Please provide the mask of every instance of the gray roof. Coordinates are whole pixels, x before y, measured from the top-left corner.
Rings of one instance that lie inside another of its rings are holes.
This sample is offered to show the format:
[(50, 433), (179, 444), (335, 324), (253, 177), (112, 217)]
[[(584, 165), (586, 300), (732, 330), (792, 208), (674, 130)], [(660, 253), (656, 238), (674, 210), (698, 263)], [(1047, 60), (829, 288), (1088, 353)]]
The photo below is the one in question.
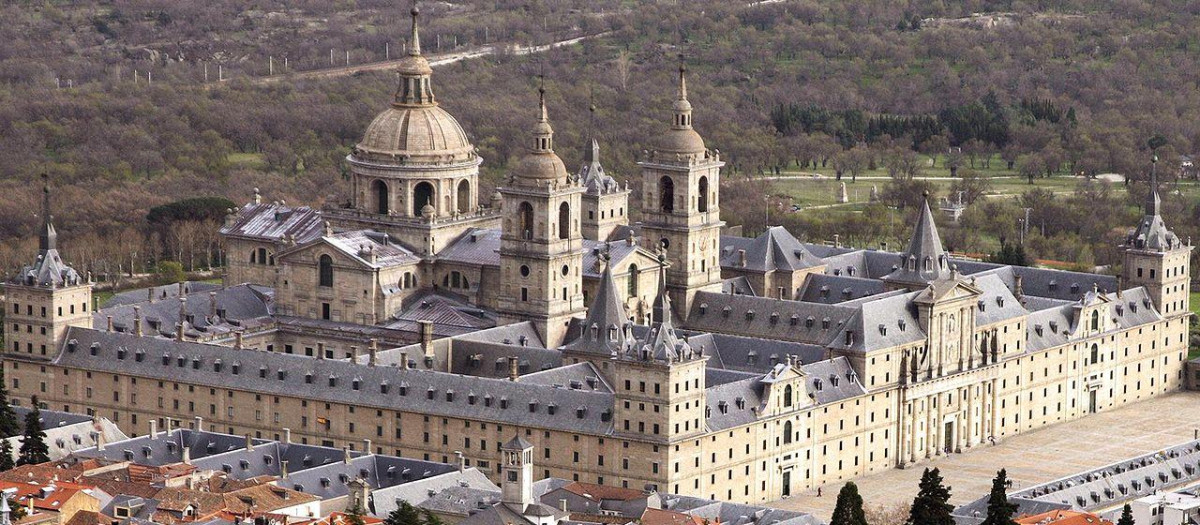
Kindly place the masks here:
[(712, 333), (741, 334), (752, 334), (763, 339), (800, 342), (825, 346), (859, 309), (837, 305), (827, 305), (740, 295), (731, 295), (712, 292), (698, 292), (693, 302), (687, 324), (689, 329)]
[(593, 138), (589, 149), (585, 151), (584, 162), (579, 171), (578, 175), (586, 189), (587, 195), (599, 195), (615, 193), (621, 190), (619, 184), (610, 176), (606, 174), (600, 162), (600, 149), (598, 141)]
[(202, 281), (184, 281), (186, 282), (136, 289), (117, 293), (101, 304), (100, 308), (106, 308), (148, 302), (151, 296), (156, 300), (173, 299), (178, 298), (181, 293), (185, 295), (200, 292), (206, 292), (223, 288), (220, 284)]
[(934, 219), (927, 200), (923, 200), (921, 209), (908, 248), (902, 255), (902, 259), (896, 262), (901, 266), (884, 278), (888, 280), (903, 283), (927, 283), (948, 277), (950, 273), (949, 261), (940, 239)]
[(485, 495), (498, 496), (500, 488), (490, 481), (484, 473), (474, 468), (470, 468), (460, 471), (456, 470), (411, 482), (373, 490), (371, 495), (374, 499), (375, 516), (384, 517), (400, 506), (401, 501), (435, 511), (459, 512), (479, 501), (477, 497)]
[(415, 322), (430, 321), (445, 331), (456, 332), (450, 328), (461, 328), (461, 333), (496, 327), (496, 316), (494, 312), (478, 307), (444, 290), (425, 289), (404, 300), (404, 308), (395, 314), (395, 321), (390, 322), (384, 326), (407, 326), (403, 321)]
[[(821, 265), (823, 261), (809, 252), (804, 245), (782, 226), (770, 227), (764, 233), (753, 239), (734, 237), (722, 237), (720, 263), (723, 268), (740, 269), (759, 272), (776, 271), (793, 271)], [(741, 264), (744, 250), (745, 264)]]
[(276, 203), (250, 203), (241, 208), (233, 219), (220, 229), (220, 233), (225, 236), (238, 237), (255, 240), (274, 242), (286, 239), (302, 245), (323, 235), (323, 222), (318, 211), (308, 207), (292, 207)]
[(807, 302), (829, 304), (835, 304), (850, 300), (879, 294), (885, 291), (883, 282), (876, 279), (842, 276), (836, 276), (825, 274), (808, 274), (801, 289), (799, 300)]
[(753, 287), (745, 276), (739, 276), (722, 280), (722, 293), (744, 295), (756, 295)]
[(663, 507), (668, 510), (686, 513), (709, 521), (732, 525), (824, 525), (821, 520), (807, 513), (721, 501), (717, 501), (687, 496), (669, 494), (663, 496)]
[[(94, 418), (86, 415), (42, 409), (38, 411), (43, 430), (46, 435), (45, 441), (48, 446), (50, 459), (56, 461), (68, 456), (75, 451), (93, 447), (99, 442), (110, 443), (127, 439), (127, 437), (116, 425), (106, 418)], [(23, 433), (25, 417), (31, 409), (21, 406), (12, 406)], [(20, 448), (22, 437), (19, 432), (16, 436), (7, 438), (14, 451)]]
[(1126, 246), (1140, 250), (1161, 251), (1172, 250), (1181, 248), (1182, 244), (1177, 236), (1167, 228), (1161, 216), (1161, 201), (1158, 191), (1156, 174), (1152, 179), (1144, 208), (1145, 214), (1139, 225), (1128, 235)]
[[(320, 237), (316, 240), (333, 248), (352, 260), (365, 267), (375, 269), (414, 264), (420, 261), (420, 257), (394, 239), (389, 234), (366, 230), (353, 230)], [(288, 253), (310, 248), (314, 243), (302, 243), (281, 252), (278, 256), (283, 256)], [(385, 293), (389, 291), (385, 287)], [(397, 291), (394, 287), (391, 291)]]
[(471, 228), (446, 246), (435, 256), (436, 260), (446, 261), (477, 266), (499, 266), (499, 252), (502, 230), (493, 228), (486, 229), (480, 228)]
[(76, 286), (84, 283), (78, 272), (63, 261), (57, 249), (52, 246), (50, 248), (40, 250), (36, 260), (32, 265), (26, 266), (14, 277), (12, 282), (30, 286), (36, 286), (56, 288), (67, 286)]
[(628, 327), (630, 320), (623, 303), (623, 294), (618, 291), (613, 279), (611, 263), (603, 271), (596, 293), (588, 307), (586, 317), (576, 330), (569, 331), (578, 336), (566, 345), (565, 350), (604, 356), (613, 356), (626, 349), (632, 342)]
[[(242, 284), (224, 288), (189, 287), (183, 302), (177, 292), (162, 300), (157, 292), (153, 302), (148, 301), (145, 290), (141, 292), (143, 301), (107, 307), (93, 313), (94, 326), (105, 327), (107, 316), (112, 316), (115, 327), (119, 330), (130, 331), (139, 312), (143, 319), (142, 330), (148, 334), (158, 333), (168, 337), (173, 337), (176, 323), (184, 322), (186, 332), (193, 337), (206, 333), (219, 333), (237, 329), (245, 321), (270, 317), (273, 312), (273, 289), (257, 285)], [(184, 306), (181, 319), (181, 305)]]
[(150, 338), (71, 327), (66, 336), (66, 347), (55, 360), (61, 365), (170, 381), (186, 381), (193, 384), (258, 392), (306, 397), (311, 400), (398, 411), (410, 411), (506, 424), (517, 417), (527, 426), (605, 435), (612, 431), (611, 413), (614, 401), (612, 394), (598, 391), (580, 390), (423, 370), (356, 364), (341, 360), (324, 360), (277, 352), (232, 351), (229, 347)]

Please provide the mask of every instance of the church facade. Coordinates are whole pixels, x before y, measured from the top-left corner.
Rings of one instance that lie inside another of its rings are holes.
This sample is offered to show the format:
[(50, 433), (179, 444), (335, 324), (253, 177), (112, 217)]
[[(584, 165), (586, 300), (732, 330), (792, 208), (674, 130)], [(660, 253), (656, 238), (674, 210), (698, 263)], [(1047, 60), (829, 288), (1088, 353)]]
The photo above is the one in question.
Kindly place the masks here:
[(132, 436), (150, 427), (202, 426), (206, 429), (448, 461), (457, 457), (498, 479), (507, 473), (514, 435), (537, 476), (743, 502), (765, 502), (865, 474), (988, 446), (1009, 436), (1136, 402), (1180, 388), (1187, 351), (1190, 245), (1181, 242), (1162, 221), (1157, 190), (1152, 187), (1143, 218), (1126, 240), (1121, 277), (1007, 266), (956, 258), (944, 250), (928, 204), (918, 217), (909, 246), (901, 253), (802, 243), (781, 227), (752, 238), (721, 235), (719, 155), (696, 132), (682, 68), (668, 126), (641, 162), (641, 223), (628, 222), (628, 192), (600, 167), (598, 145), (578, 172), (569, 172), (555, 153), (554, 134), (544, 96), (531, 110), (526, 155), (486, 204), (477, 196), (479, 159), (466, 133), (433, 96), (431, 68), (421, 54), (415, 9), (412, 41), (394, 100), (372, 123), (347, 160), (352, 172), (347, 202), (320, 210), (254, 200), (229, 218), (223, 230), (230, 258), (226, 287), (209, 291), (191, 290), (94, 309), (90, 285), (59, 257), (47, 190), (37, 261), (7, 283), (5, 372), (14, 401), (106, 416)]

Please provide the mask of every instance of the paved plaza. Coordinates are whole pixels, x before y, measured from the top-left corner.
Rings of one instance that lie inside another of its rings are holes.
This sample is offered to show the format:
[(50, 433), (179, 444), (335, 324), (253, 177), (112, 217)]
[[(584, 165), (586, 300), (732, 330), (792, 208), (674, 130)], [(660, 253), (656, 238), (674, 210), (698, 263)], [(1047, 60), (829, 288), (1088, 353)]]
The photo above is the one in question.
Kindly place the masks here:
[[(895, 469), (855, 479), (867, 505), (892, 505), (910, 501), (915, 495), (919, 479), (925, 467), (938, 467), (952, 490), (951, 504), (960, 505), (986, 495), (997, 469), (1006, 468), (1015, 490), (1035, 485), (1191, 440), (1200, 424), (1200, 392), (1180, 392), (1008, 438), (994, 446), (977, 447), (963, 454), (955, 454), (924, 462), (905, 470)], [(825, 487), (820, 497), (813, 491), (807, 491), (789, 499), (772, 502), (770, 506), (809, 512), (825, 520), (830, 519), (841, 483)]]

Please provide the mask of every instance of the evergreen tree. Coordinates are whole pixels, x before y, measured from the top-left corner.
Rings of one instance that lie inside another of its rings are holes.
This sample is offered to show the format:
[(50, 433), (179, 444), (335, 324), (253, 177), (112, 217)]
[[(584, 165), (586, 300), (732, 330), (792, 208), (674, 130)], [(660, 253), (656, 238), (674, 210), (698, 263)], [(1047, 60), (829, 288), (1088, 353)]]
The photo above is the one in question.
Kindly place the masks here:
[(36, 396), (32, 400), (32, 409), (25, 415), (25, 428), (21, 443), (17, 465), (38, 464), (49, 461), (49, 450), (45, 441), (46, 435), (42, 428)]
[(345, 523), (348, 525), (366, 525), (363, 516), (365, 511), (360, 504), (356, 503), (351, 507), (347, 508), (345, 512)]
[(945, 486), (939, 470), (926, 468), (919, 483), (919, 491), (912, 504), (909, 518), (905, 525), (954, 525), (954, 520), (951, 514), (954, 506), (947, 504), (951, 494), (950, 488)]
[(1120, 517), (1115, 525), (1136, 525), (1132, 514), (1131, 506), (1129, 504), (1125, 504), (1122, 510)]
[(981, 525), (1015, 525), (1014, 516), (1019, 506), (1009, 502), (1006, 493), (1007, 480), (1006, 469), (1000, 469), (993, 481), (988, 501), (986, 517)]
[(421, 525), (422, 521), (422, 515), (413, 506), (406, 501), (402, 501), (398, 507), (388, 514), (384, 521), (384, 525)]
[(427, 509), (421, 509), (422, 516), (421, 525), (444, 525), (443, 521), (437, 516)]
[(0, 439), (0, 472), (11, 470), (15, 466), (14, 463), (13, 451), (11, 443), (8, 439)]
[(863, 507), (863, 499), (859, 493), (856, 485), (852, 482), (848, 482), (843, 486), (838, 495), (835, 508), (829, 525), (868, 525)]
[(0, 438), (4, 438), (16, 436), (20, 433), (20, 428), (14, 411), (9, 403), (9, 397), (4, 374), (3, 367), (0, 367)]

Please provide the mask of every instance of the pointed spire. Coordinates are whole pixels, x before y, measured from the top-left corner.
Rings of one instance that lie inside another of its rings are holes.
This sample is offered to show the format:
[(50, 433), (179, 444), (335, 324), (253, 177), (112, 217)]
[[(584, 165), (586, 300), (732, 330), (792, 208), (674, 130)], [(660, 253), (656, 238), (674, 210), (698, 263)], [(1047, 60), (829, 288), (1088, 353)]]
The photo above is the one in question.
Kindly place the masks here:
[(1158, 191), (1158, 183), (1156, 171), (1156, 167), (1158, 159), (1156, 153), (1152, 158), (1152, 167), (1149, 192), (1145, 207), (1145, 214), (1148, 216), (1159, 216), (1161, 213), (1161, 200)]
[(51, 208), (51, 193), (49, 183), (48, 174), (42, 174), (43, 184), (43, 196), (41, 208), (42, 218), (42, 223), (39, 233), (39, 249), (43, 252), (50, 250), (56, 249), (57, 233), (52, 223)]
[(900, 263), (895, 270), (885, 278), (904, 283), (927, 283), (951, 275), (948, 257), (943, 247), (929, 203), (929, 193), (925, 191), (920, 212), (907, 250), (902, 254)]
[(407, 53), (411, 56), (417, 56), (421, 55), (418, 19), (420, 12), (415, 0), (414, 1), (410, 13), (412, 19), (411, 26), (411, 44)]
[(670, 298), (667, 289), (667, 261), (665, 251), (661, 250), (658, 255), (659, 267), (659, 279), (657, 296), (652, 310), (654, 317), (651, 324), (660, 324), (668, 328), (672, 327)]
[(678, 100), (687, 101), (686, 72), (686, 64), (683, 63), (681, 58), (681, 62), (679, 67)]
[(553, 152), (553, 130), (549, 121), (545, 97), (546, 92), (543, 75), (539, 75), (539, 79), (540, 83), (538, 91), (539, 99), (539, 112), (537, 121), (533, 131), (534, 140), (533, 149), (534, 152), (545, 153)]
[(675, 114), (672, 128), (688, 130), (692, 128), (692, 123), (691, 119), (692, 107), (687, 96), (686, 73), (687, 69), (681, 55), (680, 59), (678, 83), (678, 96), (673, 105), (673, 110)]

